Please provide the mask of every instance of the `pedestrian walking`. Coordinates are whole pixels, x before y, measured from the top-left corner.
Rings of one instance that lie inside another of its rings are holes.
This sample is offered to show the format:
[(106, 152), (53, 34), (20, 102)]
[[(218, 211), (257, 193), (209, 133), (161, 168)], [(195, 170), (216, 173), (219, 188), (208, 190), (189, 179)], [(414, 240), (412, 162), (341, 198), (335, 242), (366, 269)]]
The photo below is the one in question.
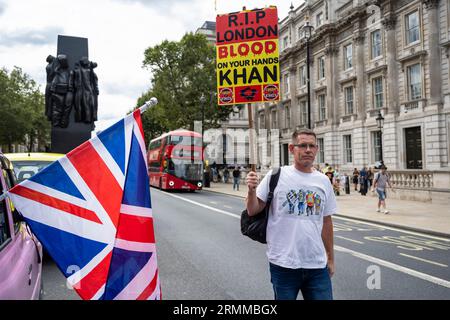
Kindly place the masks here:
[(366, 170), (366, 167), (364, 167), (360, 170), (359, 174), (360, 186), (360, 191), (361, 195), (366, 196), (367, 192), (367, 180), (368, 174)]
[(235, 166), (235, 168), (232, 173), (233, 175), (233, 190), (235, 190), (235, 188), (238, 192), (239, 190), (240, 177), (241, 173), (240, 168), (237, 166)]
[(214, 161), (212, 165), (211, 166), (211, 170), (213, 177), (213, 182), (218, 182), (218, 170), (216, 162)]
[(354, 186), (354, 190), (357, 191), (358, 191), (357, 188), (359, 180), (359, 172), (356, 167), (355, 169), (354, 167), (353, 176), (353, 181), (352, 179)]
[(373, 185), (374, 173), (373, 169), (370, 167), (369, 166), (368, 173), (368, 190), (372, 188)]
[(325, 165), (323, 169), (322, 170), (322, 171), (325, 175), (328, 171), (332, 171), (332, 167), (327, 163), (325, 163)]
[(333, 173), (334, 181), (334, 190), (336, 195), (338, 196), (340, 195), (341, 181), (341, 177), (337, 167), (336, 168)]
[(229, 175), (230, 174), (229, 171), (228, 167), (226, 166), (223, 172), (224, 182), (224, 183), (228, 183)]
[(379, 207), (382, 207), (385, 214), (388, 214), (389, 212), (386, 208), (386, 185), (388, 185), (391, 189), (392, 191), (392, 186), (389, 179), (389, 175), (386, 173), (387, 169), (385, 165), (381, 165), (380, 170), (380, 172), (377, 172), (375, 176), (374, 183), (372, 191), (376, 190), (379, 199), (378, 201), (378, 205), (377, 212), (381, 212)]
[[(269, 209), (267, 232), (267, 254), (269, 262), (269, 267), (275, 298), (279, 300), (295, 300), (300, 290), (305, 300), (329, 300), (333, 299), (331, 277), (334, 273), (333, 227), (331, 216), (337, 212), (336, 200), (332, 186), (326, 176), (320, 172), (313, 169), (313, 164), (318, 151), (318, 147), (315, 133), (308, 128), (293, 132), (292, 141), (289, 145), (289, 151), (294, 157), (293, 165), (282, 167), (277, 187), (275, 188), (271, 205)], [(246, 203), (248, 214), (253, 217), (264, 208), (268, 197), (271, 172), (270, 171), (258, 185), (258, 175), (251, 171), (247, 176), (248, 193)]]

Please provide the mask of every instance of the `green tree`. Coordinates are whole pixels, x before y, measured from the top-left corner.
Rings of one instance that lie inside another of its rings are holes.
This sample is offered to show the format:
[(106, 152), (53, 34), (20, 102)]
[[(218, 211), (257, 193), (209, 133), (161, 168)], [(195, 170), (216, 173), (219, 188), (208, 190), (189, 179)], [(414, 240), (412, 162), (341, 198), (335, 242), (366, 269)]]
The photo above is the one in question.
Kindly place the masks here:
[(26, 109), (29, 113), (29, 117), (30, 125), (27, 132), (28, 138), (28, 143), (27, 147), (29, 152), (33, 151), (32, 150), (33, 142), (37, 142), (38, 149), (48, 144), (50, 140), (50, 123), (47, 119), (45, 115), (45, 98), (43, 94), (37, 90), (35, 90), (26, 97)]
[(186, 33), (180, 41), (164, 41), (160, 44), (146, 49), (143, 65), (152, 72), (152, 87), (138, 99), (138, 107), (153, 95), (159, 100), (158, 105), (145, 113), (143, 117), (144, 129), (152, 138), (162, 132), (182, 128), (193, 130), (195, 121), (202, 121), (202, 108), (204, 113), (204, 129), (220, 126), (218, 122), (227, 118), (233, 107), (227, 106), (217, 106), (215, 95), (216, 89), (215, 58), (215, 48), (209, 44), (204, 35), (198, 34)]
[(19, 68), (15, 67), (10, 73), (4, 68), (0, 70), (0, 145), (7, 145), (9, 153), (12, 149), (12, 145), (16, 143), (26, 143), (28, 138), (28, 150), (31, 151), (32, 142), (36, 139), (42, 144), (48, 142), (49, 130), (49, 124), (45, 122), (44, 111), (44, 99), (43, 94), (39, 92), (39, 87), (34, 80), (33, 80)]

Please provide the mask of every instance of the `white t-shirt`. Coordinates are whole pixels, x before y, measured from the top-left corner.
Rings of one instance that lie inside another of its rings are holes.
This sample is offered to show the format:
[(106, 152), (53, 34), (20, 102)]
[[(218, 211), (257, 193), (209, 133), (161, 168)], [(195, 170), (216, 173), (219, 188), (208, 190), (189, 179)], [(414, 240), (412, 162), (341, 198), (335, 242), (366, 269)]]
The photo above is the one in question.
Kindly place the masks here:
[[(335, 214), (337, 210), (336, 199), (330, 182), (327, 176), (320, 172), (304, 173), (298, 170), (293, 166), (283, 166), (277, 186), (274, 191), (274, 196), (270, 207), (267, 232), (267, 255), (270, 262), (279, 266), (293, 269), (304, 268), (308, 269), (325, 268), (327, 261), (327, 256), (321, 236), (324, 216)], [(270, 171), (257, 187), (256, 196), (266, 203), (269, 190), (269, 182), (272, 171)]]

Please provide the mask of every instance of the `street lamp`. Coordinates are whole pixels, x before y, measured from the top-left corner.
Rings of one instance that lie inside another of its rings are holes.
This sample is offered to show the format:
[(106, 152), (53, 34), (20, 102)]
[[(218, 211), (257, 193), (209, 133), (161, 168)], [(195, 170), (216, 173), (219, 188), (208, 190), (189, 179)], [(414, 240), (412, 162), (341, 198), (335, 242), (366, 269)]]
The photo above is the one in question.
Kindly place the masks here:
[(381, 165), (384, 165), (383, 156), (382, 139), (382, 130), (384, 123), (384, 118), (381, 113), (381, 111), (378, 111), (378, 114), (376, 118), (377, 126), (380, 131), (379, 130), (380, 136), (380, 156), (381, 160), (380, 161)]
[(312, 34), (313, 28), (314, 30), (313, 26), (309, 25), (309, 19), (310, 18), (306, 17), (306, 21), (304, 26), (303, 27), (303, 32), (306, 42), (306, 57), (307, 79), (307, 85), (308, 107), (308, 128), (311, 129), (311, 103), (310, 82), (310, 41)]

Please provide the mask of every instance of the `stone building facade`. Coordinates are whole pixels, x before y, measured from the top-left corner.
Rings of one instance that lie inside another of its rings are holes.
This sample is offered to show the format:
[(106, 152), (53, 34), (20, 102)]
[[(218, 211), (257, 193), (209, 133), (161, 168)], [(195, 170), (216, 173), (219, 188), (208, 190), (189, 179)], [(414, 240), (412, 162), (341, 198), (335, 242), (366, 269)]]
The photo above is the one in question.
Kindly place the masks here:
[[(449, 86), (450, 32), (450, 0), (306, 0), (299, 8), (292, 8), (288, 16), (281, 20), (279, 26), (281, 93), (282, 100), (275, 104), (261, 104), (255, 107), (255, 123), (257, 129), (279, 129), (280, 157), (268, 166), (286, 165), (292, 160), (287, 148), (292, 132), (296, 129), (307, 126), (307, 112), (306, 43), (302, 30), (307, 20), (314, 28), (309, 42), (310, 48), (311, 122), (321, 149), (316, 160), (321, 166), (327, 163), (339, 168), (341, 172), (351, 172), (353, 168), (372, 167), (381, 159), (386, 164), (398, 191), (394, 196), (425, 201), (450, 203), (450, 90)], [(380, 112), (384, 118), (384, 124), (381, 130), (377, 127), (376, 118)]]

